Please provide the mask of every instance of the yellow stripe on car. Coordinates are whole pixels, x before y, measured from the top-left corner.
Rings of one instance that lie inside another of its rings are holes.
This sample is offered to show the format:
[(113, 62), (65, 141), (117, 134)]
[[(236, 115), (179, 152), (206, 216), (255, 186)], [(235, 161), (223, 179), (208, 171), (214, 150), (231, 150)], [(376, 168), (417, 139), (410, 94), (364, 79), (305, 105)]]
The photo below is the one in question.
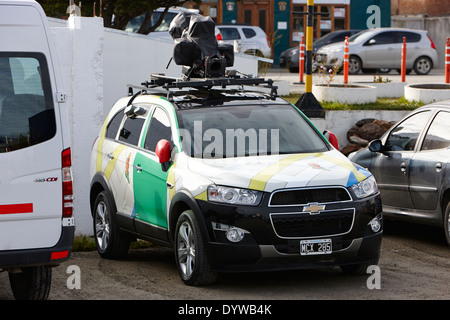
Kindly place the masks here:
[(125, 148), (127, 146), (123, 145), (119, 145), (113, 152), (113, 157), (108, 164), (105, 169), (104, 173), (107, 179), (109, 180), (109, 179), (117, 161), (117, 159), (120, 154)]
[(306, 153), (308, 154), (296, 154), (288, 156), (281, 160), (267, 167), (251, 179), (249, 186), (249, 189), (264, 191), (266, 184), (269, 180), (283, 169), (296, 162), (305, 158), (317, 156), (317, 154)]

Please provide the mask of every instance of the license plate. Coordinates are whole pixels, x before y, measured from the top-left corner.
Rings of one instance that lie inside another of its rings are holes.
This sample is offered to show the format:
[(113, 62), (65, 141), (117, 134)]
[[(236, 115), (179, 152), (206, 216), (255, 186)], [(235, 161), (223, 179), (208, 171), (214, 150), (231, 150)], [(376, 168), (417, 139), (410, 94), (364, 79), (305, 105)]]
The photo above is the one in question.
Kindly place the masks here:
[(327, 254), (331, 254), (332, 252), (332, 243), (331, 239), (318, 239), (316, 240), (304, 240), (300, 241), (300, 254), (303, 255), (312, 255)]

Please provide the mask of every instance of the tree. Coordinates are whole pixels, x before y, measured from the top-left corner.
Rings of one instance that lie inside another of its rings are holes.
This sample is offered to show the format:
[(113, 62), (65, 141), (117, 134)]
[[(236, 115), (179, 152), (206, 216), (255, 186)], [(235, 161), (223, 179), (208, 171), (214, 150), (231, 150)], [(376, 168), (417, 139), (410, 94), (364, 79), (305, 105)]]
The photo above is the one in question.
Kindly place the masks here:
[[(130, 20), (138, 16), (145, 14), (144, 20), (141, 26), (137, 32), (143, 34), (147, 34), (153, 31), (160, 25), (163, 20), (165, 15), (170, 7), (175, 6), (181, 6), (189, 2), (194, 2), (199, 5), (202, 0), (112, 0), (82, 0), (84, 1), (71, 0), (75, 5), (81, 5), (81, 16), (93, 16), (94, 12), (94, 6), (97, 15), (102, 15), (105, 27), (124, 30)], [(66, 10), (71, 3), (70, 0), (37, 0), (43, 8), (47, 16), (61, 18), (69, 15)], [(150, 19), (154, 10), (161, 7), (165, 8), (164, 13), (160, 15), (159, 20), (153, 25), (149, 25)], [(99, 9), (100, 1), (102, 4), (101, 14)]]

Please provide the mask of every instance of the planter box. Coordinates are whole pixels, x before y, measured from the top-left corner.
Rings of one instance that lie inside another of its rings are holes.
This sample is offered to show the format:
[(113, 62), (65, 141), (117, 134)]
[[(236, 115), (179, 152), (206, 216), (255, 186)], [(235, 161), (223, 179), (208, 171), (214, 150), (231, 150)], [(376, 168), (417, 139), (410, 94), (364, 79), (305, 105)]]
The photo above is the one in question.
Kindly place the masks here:
[(419, 101), (427, 104), (430, 103), (450, 99), (450, 84), (413, 84), (405, 86), (405, 98), (410, 101)]
[(376, 96), (377, 90), (374, 86), (362, 85), (343, 85), (332, 84), (328, 85), (313, 85), (312, 92), (318, 101), (324, 101), (344, 103), (351, 104), (364, 104), (374, 102), (376, 102), (377, 94)]
[(377, 88), (377, 98), (399, 98), (403, 96), (404, 96), (404, 88), (406, 84), (407, 83), (401, 82), (371, 82), (367, 81), (369, 82), (355, 82), (355, 84), (373, 86)]

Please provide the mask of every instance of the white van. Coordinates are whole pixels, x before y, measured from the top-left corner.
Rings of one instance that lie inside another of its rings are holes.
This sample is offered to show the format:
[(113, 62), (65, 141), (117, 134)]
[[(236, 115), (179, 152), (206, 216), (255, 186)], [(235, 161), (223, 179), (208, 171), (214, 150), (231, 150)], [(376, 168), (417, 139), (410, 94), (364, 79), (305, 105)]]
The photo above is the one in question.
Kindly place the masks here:
[(8, 271), (12, 291), (16, 299), (47, 299), (51, 284), (52, 267), (69, 258), (71, 252), (75, 226), (72, 211), (73, 196), (72, 189), (70, 141), (68, 119), (57, 57), (45, 14), (40, 5), (36, 1), (22, 0), (0, 0), (0, 185), (0, 271)]

